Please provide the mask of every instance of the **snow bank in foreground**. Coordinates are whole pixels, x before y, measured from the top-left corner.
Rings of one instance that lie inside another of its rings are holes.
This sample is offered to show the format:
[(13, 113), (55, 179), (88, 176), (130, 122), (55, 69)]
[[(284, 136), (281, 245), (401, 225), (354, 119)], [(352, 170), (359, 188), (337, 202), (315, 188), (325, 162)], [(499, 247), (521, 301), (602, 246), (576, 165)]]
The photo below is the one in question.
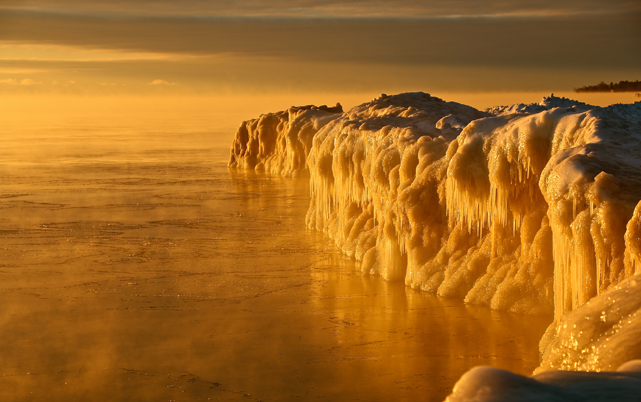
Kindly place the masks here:
[(601, 402), (606, 401), (629, 402), (638, 402), (641, 394), (641, 360), (634, 360), (620, 367), (614, 372), (599, 372), (548, 371), (529, 377), (525, 377), (503, 370), (490, 367), (476, 367), (462, 376), (455, 386), (452, 394), (447, 398), (446, 402), (580, 402)]
[(495, 309), (527, 313), (555, 312), (557, 318), (635, 273), (641, 247), (632, 216), (641, 195), (641, 103), (600, 108), (563, 98), (549, 97), (539, 104), (494, 108), (484, 112), (453, 102), (446, 102), (420, 92), (380, 97), (342, 114), (339, 108), (305, 107), (268, 115), (242, 124), (233, 145), (230, 167), (256, 168), (287, 175), (306, 174), (310, 175), (311, 195), (307, 224), (330, 235), (344, 252), (362, 261), (361, 270), (444, 296), (462, 298), (469, 303), (488, 305)]

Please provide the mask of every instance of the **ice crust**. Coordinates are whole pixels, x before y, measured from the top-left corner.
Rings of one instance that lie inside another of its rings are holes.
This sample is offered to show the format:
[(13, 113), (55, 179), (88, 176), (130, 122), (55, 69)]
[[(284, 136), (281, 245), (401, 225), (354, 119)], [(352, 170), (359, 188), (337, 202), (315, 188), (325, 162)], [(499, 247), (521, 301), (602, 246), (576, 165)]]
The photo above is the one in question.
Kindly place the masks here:
[[(498, 107), (481, 111), (419, 92), (390, 96), (384, 95), (341, 114), (338, 109), (306, 107), (267, 115), (241, 124), (234, 142), (229, 167), (252, 168), (287, 175), (309, 175), (311, 193), (306, 225), (328, 234), (345, 253), (361, 261), (361, 271), (382, 276), (385, 280), (402, 280), (411, 287), (495, 309), (531, 314), (554, 312), (555, 320), (541, 342), (543, 361), (535, 376), (528, 378), (493, 368), (475, 368), (460, 379), (449, 401), (582, 400), (632, 400), (628, 395), (641, 395), (641, 362), (630, 363), (623, 372), (612, 372), (631, 358), (641, 359), (641, 263), (641, 102), (602, 108), (551, 95), (538, 104)], [(601, 371), (605, 373), (570, 373), (551, 369)]]

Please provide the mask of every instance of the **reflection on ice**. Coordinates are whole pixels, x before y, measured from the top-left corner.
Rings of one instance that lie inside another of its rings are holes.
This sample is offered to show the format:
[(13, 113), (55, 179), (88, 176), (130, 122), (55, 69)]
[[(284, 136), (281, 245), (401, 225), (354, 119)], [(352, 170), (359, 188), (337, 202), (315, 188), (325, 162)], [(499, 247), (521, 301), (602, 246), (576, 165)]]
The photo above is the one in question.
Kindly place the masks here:
[[(342, 255), (320, 234), (303, 228), (309, 194), (306, 182), (252, 173), (230, 173), (222, 162), (229, 138), (212, 133), (148, 132), (128, 125), (127, 135), (72, 131), (55, 133), (61, 145), (40, 158), (30, 155), (40, 137), (18, 136), (3, 163), (0, 287), (0, 344), (0, 399), (21, 401), (128, 400), (307, 400), (311, 401), (417, 399), (442, 400), (460, 375), (473, 365), (488, 364), (526, 374), (539, 364), (535, 346), (551, 317), (531, 319), (463, 305), (460, 301), (443, 299), (355, 273), (354, 261)], [(64, 143), (91, 134), (93, 141), (74, 143), (72, 153)]]

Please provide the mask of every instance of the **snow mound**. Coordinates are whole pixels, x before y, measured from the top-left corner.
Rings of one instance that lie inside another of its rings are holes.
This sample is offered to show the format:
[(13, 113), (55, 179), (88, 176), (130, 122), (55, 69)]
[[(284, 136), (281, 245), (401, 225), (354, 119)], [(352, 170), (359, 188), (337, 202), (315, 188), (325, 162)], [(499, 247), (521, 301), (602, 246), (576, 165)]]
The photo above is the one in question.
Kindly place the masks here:
[(617, 371), (596, 373), (592, 372), (548, 371), (530, 377), (526, 377), (496, 368), (482, 366), (474, 368), (462, 376), (455, 386), (452, 394), (446, 398), (446, 402), (599, 402), (604, 401), (629, 402), (638, 401), (641, 394), (641, 360), (635, 360), (621, 366)]
[(572, 107), (583, 110), (594, 108), (595, 107), (585, 103), (573, 100), (563, 97), (557, 97), (552, 94), (548, 97), (544, 97), (540, 103), (526, 104), (521, 103), (508, 106), (498, 106), (486, 109), (485, 112), (498, 116), (502, 115), (517, 114), (529, 114), (538, 113), (555, 108), (560, 107), (568, 108)]
[(641, 101), (630, 104), (618, 104), (610, 105), (604, 109), (612, 113), (617, 117), (628, 121), (637, 123), (637, 124), (641, 123)]

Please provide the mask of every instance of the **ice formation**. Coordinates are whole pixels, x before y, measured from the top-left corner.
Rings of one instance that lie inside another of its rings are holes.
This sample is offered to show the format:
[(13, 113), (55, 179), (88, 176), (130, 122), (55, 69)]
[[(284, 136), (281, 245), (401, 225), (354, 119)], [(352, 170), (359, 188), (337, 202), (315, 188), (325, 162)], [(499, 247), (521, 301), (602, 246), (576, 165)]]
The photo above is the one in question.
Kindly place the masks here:
[(255, 168), (286, 175), (309, 174), (312, 196), (307, 218), (307, 226), (326, 232), (345, 253), (361, 261), (362, 271), (380, 275), (387, 280), (404, 280), (407, 285), (444, 296), (462, 298), (469, 303), (488, 305), (492, 308), (525, 313), (555, 312), (557, 318), (636, 272), (641, 245), (632, 216), (641, 197), (641, 103), (600, 108), (552, 95), (538, 104), (494, 108), (482, 111), (420, 93), (409, 93), (392, 96), (384, 95), (342, 114), (340, 108), (304, 107), (264, 116), (241, 124), (232, 148), (230, 167)]
[(286, 176), (296, 176), (307, 173), (307, 156), (311, 150), (313, 136), (325, 125), (332, 120), (339, 117), (343, 111), (341, 105), (337, 104), (334, 108), (323, 105), (318, 107), (312, 105), (297, 107), (292, 107), (286, 111), (265, 114), (256, 119), (243, 122), (236, 133), (236, 137), (232, 145), (231, 159), (228, 167), (235, 168), (262, 170)]
[[(306, 225), (330, 235), (343, 252), (361, 261), (361, 271), (392, 280), (404, 280), (407, 285), (443, 296), (463, 298), (467, 303), (487, 305), (494, 309), (525, 313), (554, 313), (555, 320), (541, 342), (543, 361), (538, 373), (529, 378), (496, 369), (477, 367), (461, 378), (449, 401), (572, 400), (597, 400), (606, 393), (614, 400), (630, 400), (626, 395), (641, 395), (641, 362), (623, 363), (634, 358), (641, 359), (641, 190), (641, 102), (602, 108), (551, 95), (538, 104), (497, 107), (482, 111), (417, 92), (391, 96), (385, 95), (343, 113), (339, 108), (305, 107), (268, 115), (241, 124), (232, 148), (230, 167), (263, 170), (286, 175), (309, 175), (311, 196)], [(550, 369), (604, 371), (578, 374)]]

